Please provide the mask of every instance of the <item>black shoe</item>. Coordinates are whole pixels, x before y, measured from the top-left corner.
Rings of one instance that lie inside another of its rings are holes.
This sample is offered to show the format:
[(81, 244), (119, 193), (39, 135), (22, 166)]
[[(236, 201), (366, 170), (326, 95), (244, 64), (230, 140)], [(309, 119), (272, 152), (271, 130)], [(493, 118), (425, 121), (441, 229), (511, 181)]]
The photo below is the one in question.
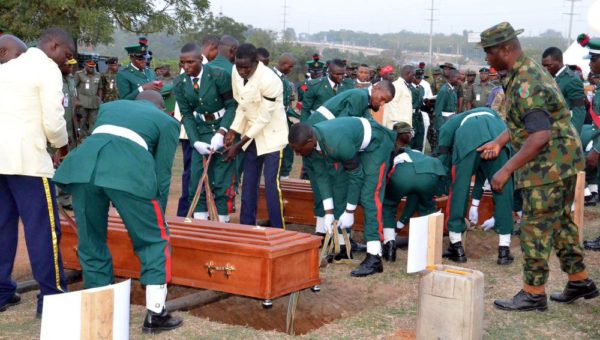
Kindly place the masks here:
[(6, 311), (9, 307), (17, 305), (21, 302), (21, 298), (19, 294), (18, 293), (14, 293), (12, 297), (10, 298), (6, 304), (0, 307), (0, 312), (2, 312)]
[(346, 259), (353, 259), (352, 250), (351, 250), (350, 254), (350, 258), (348, 258), (347, 250), (346, 245), (340, 245), (340, 252), (333, 257), (333, 260), (338, 261)]
[(396, 243), (393, 239), (383, 244), (383, 259), (390, 262), (395, 262), (396, 260)]
[(584, 249), (592, 250), (596, 251), (600, 251), (600, 237), (596, 238), (598, 239), (592, 240), (585, 240), (583, 243)]
[(467, 257), (466, 257), (464, 249), (461, 242), (460, 241), (455, 243), (450, 243), (448, 249), (442, 255), (443, 257), (455, 262), (463, 263), (467, 262)]
[(550, 299), (555, 302), (569, 304), (575, 301), (580, 298), (591, 299), (599, 296), (600, 294), (594, 282), (590, 279), (587, 279), (579, 281), (569, 281), (564, 289), (562, 293), (553, 293), (550, 295)]
[(499, 246), (498, 251), (498, 257), (497, 264), (502, 265), (507, 265), (512, 263), (514, 259), (514, 258), (510, 253), (510, 248), (507, 246)]
[(383, 264), (380, 256), (375, 255), (367, 253), (365, 258), (359, 266), (359, 267), (351, 272), (351, 276), (356, 277), (362, 277), (371, 275), (377, 273), (383, 272)]
[(156, 313), (152, 311), (148, 310), (147, 315), (144, 321), (142, 329), (142, 333), (158, 333), (160, 332), (174, 329), (178, 327), (182, 324), (182, 319), (178, 317), (174, 316), (167, 312), (164, 307), (161, 313)]
[(366, 244), (361, 243), (357, 242), (351, 238), (350, 239), (351, 247), (351, 251), (354, 252), (366, 252), (367, 246), (366, 248)]
[(408, 237), (402, 236), (396, 236), (395, 241), (396, 245), (396, 249), (401, 249), (408, 248)]
[(512, 232), (512, 236), (520, 236), (521, 232), (520, 229), (516, 229), (518, 230), (513, 230)]
[(494, 306), (499, 309), (510, 311), (532, 311), (536, 310), (541, 311), (547, 311), (547, 298), (546, 294), (530, 294), (521, 289), (511, 300), (494, 300)]
[(590, 196), (585, 196), (583, 199), (583, 205), (587, 207), (595, 207), (598, 202), (596, 199), (597, 198), (593, 195), (588, 195)]

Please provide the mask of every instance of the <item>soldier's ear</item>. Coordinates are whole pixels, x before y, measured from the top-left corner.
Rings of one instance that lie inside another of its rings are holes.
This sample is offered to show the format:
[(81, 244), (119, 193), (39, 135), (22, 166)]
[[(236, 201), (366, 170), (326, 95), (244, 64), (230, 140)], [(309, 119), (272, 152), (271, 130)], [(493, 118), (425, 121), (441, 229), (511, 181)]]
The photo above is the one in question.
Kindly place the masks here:
[(4, 47), (0, 47), (0, 57), (2, 57), (6, 55), (7, 51), (8, 50)]

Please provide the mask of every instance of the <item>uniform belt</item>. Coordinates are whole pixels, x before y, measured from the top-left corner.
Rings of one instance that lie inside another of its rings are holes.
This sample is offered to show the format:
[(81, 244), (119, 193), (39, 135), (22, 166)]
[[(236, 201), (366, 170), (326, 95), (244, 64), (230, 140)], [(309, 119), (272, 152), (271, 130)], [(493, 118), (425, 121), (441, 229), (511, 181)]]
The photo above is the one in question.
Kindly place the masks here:
[(494, 116), (492, 113), (483, 111), (482, 112), (478, 112), (472, 113), (463, 118), (463, 119), (460, 124), (461, 127), (468, 119), (469, 119), (473, 117), (481, 116), (483, 115)]
[(335, 117), (331, 111), (327, 108), (325, 106), (321, 106), (316, 110), (320, 113), (327, 119), (330, 120), (335, 118)]
[(112, 125), (102, 125), (97, 127), (93, 130), (92, 134), (108, 134), (117, 136), (125, 138), (139, 145), (145, 149), (148, 150), (147, 144), (143, 138), (138, 134), (132, 130), (123, 127)]
[(199, 114), (198, 112), (194, 111), (194, 116), (199, 117), (202, 121), (209, 122), (217, 120), (223, 117), (224, 116), (226, 111), (224, 107), (221, 109), (212, 113), (205, 112), (204, 114)]
[(363, 140), (361, 145), (360, 147), (360, 151), (364, 151), (368, 146), (371, 140), (372, 132), (372, 128), (370, 124), (366, 118), (361, 118), (355, 117), (359, 119), (363, 126), (364, 130)]
[(571, 102), (572, 107), (585, 106), (585, 103), (584, 98), (576, 98), (578, 99), (573, 99)]
[(444, 117), (449, 117), (455, 114), (457, 112), (446, 112), (442, 111), (441, 114)]

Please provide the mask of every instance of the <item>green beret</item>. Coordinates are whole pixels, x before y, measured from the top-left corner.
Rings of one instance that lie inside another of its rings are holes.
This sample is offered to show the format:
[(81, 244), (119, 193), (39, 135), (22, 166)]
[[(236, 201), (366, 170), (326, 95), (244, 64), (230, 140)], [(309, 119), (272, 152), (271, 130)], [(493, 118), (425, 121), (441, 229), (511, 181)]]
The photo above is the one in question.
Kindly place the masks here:
[(490, 72), (489, 68), (485, 67), (479, 69), (479, 73), (488, 73)]
[(477, 44), (483, 48), (492, 47), (500, 44), (510, 40), (516, 37), (523, 32), (523, 29), (515, 30), (510, 23), (506, 22), (502, 22), (487, 29), (480, 33), (481, 42)]
[(412, 129), (411, 125), (406, 122), (399, 122), (393, 125), (393, 131), (394, 131), (400, 134), (401, 133), (411, 133), (413, 129)]
[(125, 47), (125, 49), (129, 55), (134, 55), (145, 54), (148, 50), (148, 46), (137, 44), (139, 45), (136, 45)]

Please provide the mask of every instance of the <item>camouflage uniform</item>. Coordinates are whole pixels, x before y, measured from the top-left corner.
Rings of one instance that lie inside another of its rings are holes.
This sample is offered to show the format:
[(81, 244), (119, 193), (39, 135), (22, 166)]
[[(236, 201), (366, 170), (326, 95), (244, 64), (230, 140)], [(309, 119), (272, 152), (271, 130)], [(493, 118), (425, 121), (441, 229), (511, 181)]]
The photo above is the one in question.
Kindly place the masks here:
[(116, 84), (116, 77), (117, 73), (112, 72), (108, 71), (103, 73), (101, 77), (102, 91), (103, 95), (103, 99), (104, 103), (114, 101), (119, 99), (118, 90)]
[(506, 77), (504, 86), (506, 90), (505, 105), (507, 115), (506, 120), (512, 146), (517, 153), (522, 148), (529, 135), (525, 126), (523, 116), (534, 109), (544, 109), (550, 114), (551, 138), (546, 147), (534, 159), (515, 171), (514, 176), (516, 188), (522, 188), (523, 208), (523, 217), (521, 223), (521, 246), (524, 256), (524, 283), (531, 286), (540, 286), (545, 284), (549, 275), (548, 259), (553, 247), (560, 260), (562, 270), (570, 274), (575, 274), (584, 271), (583, 252), (578, 240), (578, 232), (570, 211), (574, 198), (576, 175), (579, 170), (583, 169), (583, 155), (580, 141), (570, 119), (570, 112), (555, 81), (537, 64), (530, 58), (523, 56), (513, 65), (513, 71)]

